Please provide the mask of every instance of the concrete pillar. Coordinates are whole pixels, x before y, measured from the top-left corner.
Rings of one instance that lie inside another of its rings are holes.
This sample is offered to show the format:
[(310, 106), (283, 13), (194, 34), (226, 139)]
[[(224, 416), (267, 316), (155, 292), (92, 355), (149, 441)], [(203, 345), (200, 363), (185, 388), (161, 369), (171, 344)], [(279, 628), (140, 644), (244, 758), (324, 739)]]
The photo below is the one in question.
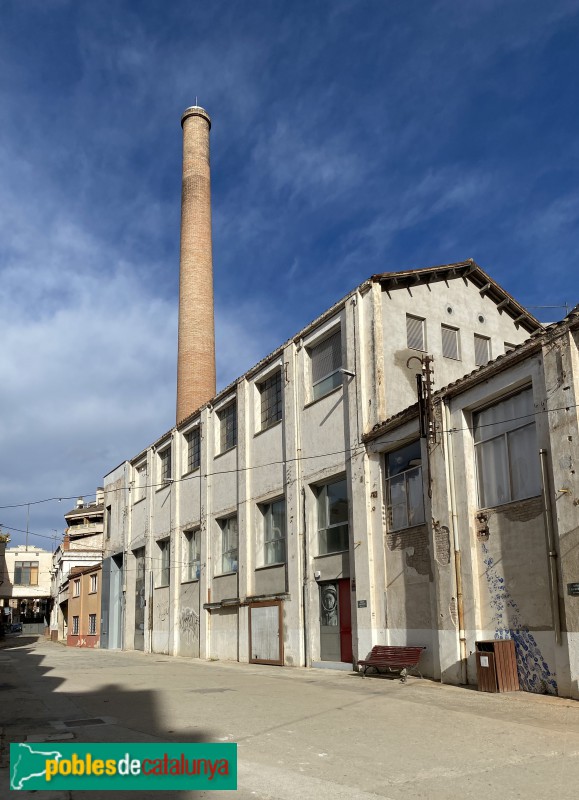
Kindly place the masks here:
[(183, 157), (181, 223), (177, 390), (177, 425), (214, 396), (216, 391), (212, 259), (209, 136), (211, 121), (206, 111), (194, 105), (184, 112), (181, 122), (183, 130)]

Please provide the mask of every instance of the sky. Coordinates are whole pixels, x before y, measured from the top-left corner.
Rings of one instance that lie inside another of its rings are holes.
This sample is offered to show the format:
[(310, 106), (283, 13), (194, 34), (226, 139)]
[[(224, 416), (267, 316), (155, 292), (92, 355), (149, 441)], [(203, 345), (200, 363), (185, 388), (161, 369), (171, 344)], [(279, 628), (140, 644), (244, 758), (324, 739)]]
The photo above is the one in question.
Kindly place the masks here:
[(212, 115), (211, 164), (218, 389), (225, 386), (372, 274), (473, 259), (542, 321), (554, 321), (579, 301), (579, 102), (579, 1), (473, 0), (318, 0), (314, 2), (159, 0), (0, 0), (0, 523), (18, 545), (28, 524), (30, 544), (48, 549), (64, 532), (64, 516), (79, 495), (90, 501), (107, 472), (145, 447), (174, 425), (181, 171), (181, 113), (197, 101)]

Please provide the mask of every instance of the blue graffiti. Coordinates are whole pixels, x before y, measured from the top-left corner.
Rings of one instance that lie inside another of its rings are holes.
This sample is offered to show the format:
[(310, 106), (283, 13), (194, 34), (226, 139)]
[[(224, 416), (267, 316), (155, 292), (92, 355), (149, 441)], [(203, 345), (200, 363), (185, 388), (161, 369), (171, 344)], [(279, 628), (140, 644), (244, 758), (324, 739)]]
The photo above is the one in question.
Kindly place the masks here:
[[(494, 611), (493, 620), (496, 626), (495, 639), (512, 639), (515, 644), (518, 674), (521, 688), (530, 692), (556, 695), (558, 691), (555, 675), (550, 669), (534, 637), (521, 620), (519, 609), (506, 587), (504, 578), (498, 574), (497, 568), (486, 544), (482, 542), (486, 578), (489, 590), (491, 607)], [(508, 625), (505, 625), (504, 612), (508, 612)]]

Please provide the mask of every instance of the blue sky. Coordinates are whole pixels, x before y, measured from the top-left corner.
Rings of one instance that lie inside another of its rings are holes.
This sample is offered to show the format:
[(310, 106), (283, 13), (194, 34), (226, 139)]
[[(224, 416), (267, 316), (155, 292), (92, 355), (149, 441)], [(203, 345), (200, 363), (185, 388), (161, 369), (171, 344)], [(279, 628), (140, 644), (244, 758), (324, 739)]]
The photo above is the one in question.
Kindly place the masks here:
[[(0, 409), (0, 505), (93, 493), (108, 470), (141, 450), (174, 423), (182, 111), (197, 98), (214, 120), (211, 134), (218, 384), (225, 385), (373, 273), (474, 259), (521, 302), (530, 307), (578, 303), (579, 197), (579, 2), (505, 2), (249, 2), (30, 0), (0, 0)], [(64, 526), (62, 515), (74, 502), (33, 505), (29, 530), (49, 537)], [(26, 509), (0, 509), (0, 523), (11, 529), (26, 528)], [(549, 321), (564, 316), (564, 308), (532, 311)], [(50, 547), (50, 539), (31, 537), (29, 541)], [(14, 529), (13, 544), (23, 540)]]

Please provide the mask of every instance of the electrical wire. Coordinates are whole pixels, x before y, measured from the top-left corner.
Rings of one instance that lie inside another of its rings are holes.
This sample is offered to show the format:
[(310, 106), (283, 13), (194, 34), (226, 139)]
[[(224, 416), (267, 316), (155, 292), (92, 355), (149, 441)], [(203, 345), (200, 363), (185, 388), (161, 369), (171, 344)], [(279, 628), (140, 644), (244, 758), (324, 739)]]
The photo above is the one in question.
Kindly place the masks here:
[[(294, 462), (312, 459), (319, 459), (342, 454), (354, 454), (366, 452), (366, 445), (357, 445), (357, 446), (336, 451), (308, 456), (301, 456), (230, 469), (210, 472), (197, 472), (183, 476), (179, 478), (170, 479), (169, 483), (179, 483), (195, 479), (208, 478), (221, 475), (234, 474), (275, 466), (279, 466)], [(533, 413), (478, 425), (476, 429), (484, 428), (535, 417), (540, 414), (562, 411), (568, 411), (574, 408), (579, 408), (579, 404), (570, 404), (550, 409), (537, 409)], [(0, 505), (0, 510), (4, 510), (42, 504), (55, 501), (74, 500), (79, 497), (92, 496), (93, 492), (81, 492), (76, 494), (67, 496), (63, 495), (15, 504)], [(475, 428), (471, 426), (449, 428), (449, 433), (455, 433), (463, 431), (474, 433)], [(408, 436), (403, 438), (382, 440), (380, 444), (396, 444), (408, 442)], [(162, 487), (167, 485), (166, 480), (162, 482), (142, 484), (141, 489)], [(106, 488), (106, 495), (121, 491), (130, 491), (130, 487), (123, 486), (114, 488)], [(90, 512), (90, 505), (86, 510)]]

